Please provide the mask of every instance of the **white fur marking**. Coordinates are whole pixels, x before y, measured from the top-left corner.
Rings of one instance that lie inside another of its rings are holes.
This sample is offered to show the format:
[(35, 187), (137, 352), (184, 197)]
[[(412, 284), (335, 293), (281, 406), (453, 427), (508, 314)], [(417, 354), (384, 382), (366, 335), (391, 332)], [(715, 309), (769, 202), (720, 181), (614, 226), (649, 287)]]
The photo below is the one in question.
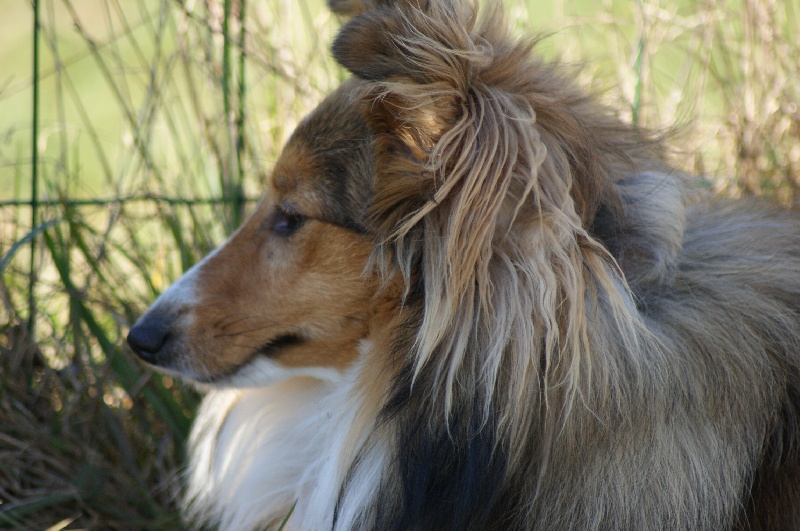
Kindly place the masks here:
[(294, 377), (308, 377), (333, 383), (341, 382), (342, 378), (342, 372), (336, 369), (321, 367), (285, 367), (268, 358), (262, 357), (257, 357), (253, 361), (242, 367), (234, 374), (214, 383), (213, 385), (241, 388), (269, 386)]
[[(287, 524), (288, 529), (330, 529), (343, 481), (373, 424), (356, 422), (364, 405), (357, 391), (356, 380), (361, 364), (357, 363), (348, 371), (340, 375), (337, 381), (297, 377), (263, 388), (213, 390), (206, 396), (194, 425), (190, 443), (191, 460), (188, 472), (187, 513), (189, 517), (218, 521), (220, 529), (243, 530), (277, 526), (296, 500), (296, 508)], [(350, 490), (342, 497), (336, 529), (348, 529), (356, 525), (360, 510), (375, 493), (386, 459), (385, 449), (372, 447), (362, 458)], [(359, 349), (363, 357), (370, 346), (365, 340)]]

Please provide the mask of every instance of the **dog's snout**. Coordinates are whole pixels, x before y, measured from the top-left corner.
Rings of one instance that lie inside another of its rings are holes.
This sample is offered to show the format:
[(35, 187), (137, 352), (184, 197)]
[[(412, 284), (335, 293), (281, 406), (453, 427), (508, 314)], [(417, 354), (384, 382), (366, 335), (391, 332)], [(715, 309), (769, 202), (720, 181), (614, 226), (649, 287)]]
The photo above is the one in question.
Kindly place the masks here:
[(133, 351), (142, 359), (147, 362), (153, 364), (158, 364), (159, 353), (167, 342), (169, 335), (169, 330), (164, 320), (157, 318), (145, 318), (136, 323), (130, 330), (127, 339), (128, 344)]

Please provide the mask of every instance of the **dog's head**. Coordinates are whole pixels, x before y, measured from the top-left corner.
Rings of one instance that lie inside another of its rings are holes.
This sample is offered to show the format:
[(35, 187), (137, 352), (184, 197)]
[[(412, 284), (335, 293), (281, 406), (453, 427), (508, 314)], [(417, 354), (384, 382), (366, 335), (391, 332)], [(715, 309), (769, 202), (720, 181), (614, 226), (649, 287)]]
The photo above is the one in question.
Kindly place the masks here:
[(375, 282), (366, 267), (375, 240), (368, 229), (366, 216), (375, 177), (370, 134), (354, 103), (361, 84), (350, 81), (333, 94), (297, 128), (276, 164), (266, 192), (253, 213), (232, 237), (165, 291), (132, 328), (127, 341), (139, 356), (160, 368), (198, 382), (254, 385), (296, 374), (333, 375), (353, 362), (360, 339), (366, 336), (376, 290)]
[[(512, 40), (497, 11), (480, 19), (473, 4), (444, 0), (329, 0), (334, 11), (353, 16), (342, 29), (333, 46), (334, 57), (355, 76), (326, 99), (294, 132), (274, 169), (266, 193), (253, 214), (231, 238), (164, 293), (131, 330), (128, 342), (139, 356), (160, 368), (200, 382), (257, 385), (300, 374), (331, 378), (355, 362), (361, 341), (401, 313), (417, 369), (440, 354), (441, 374), (453, 383), (467, 343), (478, 343), (481, 351), (502, 351), (517, 320), (527, 320), (531, 335), (512, 339), (561, 351), (584, 334), (584, 279), (617, 282), (608, 252), (592, 236), (593, 231), (614, 234), (622, 211), (616, 186), (609, 176), (617, 166), (632, 165), (640, 141), (569, 84), (554, 68), (530, 56), (534, 42)], [(500, 354), (492, 370), (500, 372)]]

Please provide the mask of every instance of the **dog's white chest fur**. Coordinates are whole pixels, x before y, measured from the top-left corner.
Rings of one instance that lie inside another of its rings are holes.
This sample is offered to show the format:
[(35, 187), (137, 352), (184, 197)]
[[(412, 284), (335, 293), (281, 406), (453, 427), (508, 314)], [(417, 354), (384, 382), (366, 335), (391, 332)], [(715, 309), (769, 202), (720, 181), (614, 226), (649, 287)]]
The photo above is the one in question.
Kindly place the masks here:
[(346, 528), (359, 516), (357, 508), (349, 500), (364, 502), (379, 479), (383, 452), (367, 452), (369, 462), (360, 464), (358, 492), (341, 493), (342, 479), (347, 473), (357, 448), (363, 445), (364, 426), (355, 426), (360, 403), (353, 391), (355, 370), (336, 383), (306, 378), (294, 378), (265, 388), (212, 390), (205, 398), (194, 425), (190, 445), (190, 462), (187, 480), (187, 513), (189, 517), (219, 522), (221, 529), (255, 529), (278, 526), (295, 505), (286, 529), (317, 529), (334, 527), (333, 514), (338, 513), (336, 527)]

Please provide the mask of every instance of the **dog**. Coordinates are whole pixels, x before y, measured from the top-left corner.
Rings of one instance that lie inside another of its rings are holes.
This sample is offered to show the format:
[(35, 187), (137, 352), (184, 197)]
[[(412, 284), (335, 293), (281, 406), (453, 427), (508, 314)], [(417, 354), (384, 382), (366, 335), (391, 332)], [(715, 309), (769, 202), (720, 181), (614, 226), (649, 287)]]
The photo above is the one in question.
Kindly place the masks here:
[(475, 4), (454, 0), (329, 0), (331, 10), (347, 18), (332, 47), (334, 57), (352, 75), (295, 129), (275, 166), (262, 200), (237, 233), (165, 291), (129, 331), (128, 344), (144, 361), (207, 389), (190, 437), (185, 505), (186, 521), (228, 529), (693, 529), (800, 529), (800, 217), (754, 200), (715, 199), (668, 165), (660, 138), (618, 121), (556, 66), (535, 57), (536, 40), (513, 38), (499, 8), (479, 14)]

